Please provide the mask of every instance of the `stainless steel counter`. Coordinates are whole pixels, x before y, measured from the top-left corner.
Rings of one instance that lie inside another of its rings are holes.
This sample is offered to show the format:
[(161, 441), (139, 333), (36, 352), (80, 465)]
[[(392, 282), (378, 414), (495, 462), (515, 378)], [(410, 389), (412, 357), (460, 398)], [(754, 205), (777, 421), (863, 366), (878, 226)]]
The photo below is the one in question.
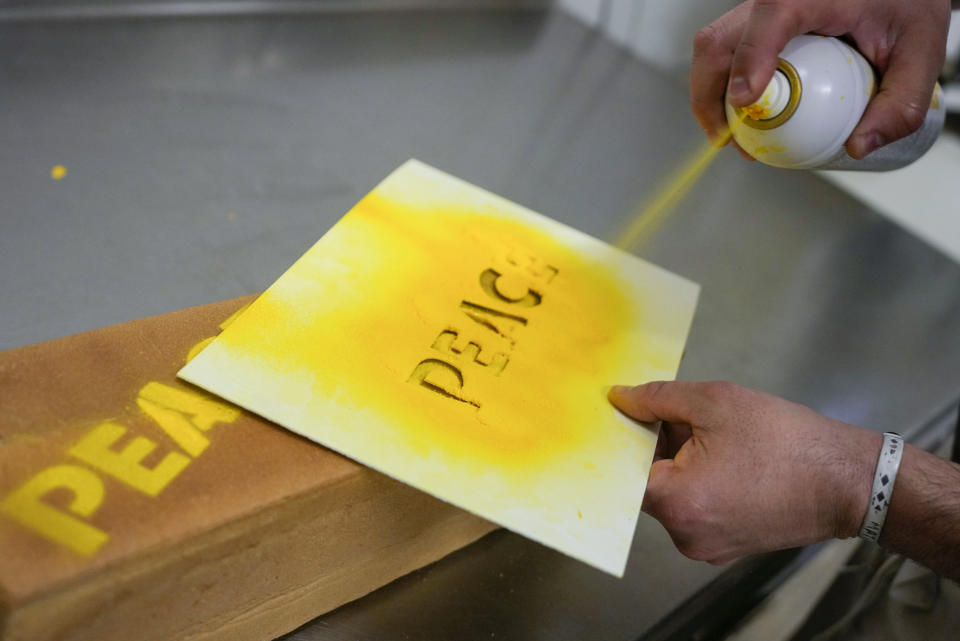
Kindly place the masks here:
[[(381, 178), (412, 155), (600, 238), (612, 238), (636, 203), (649, 195), (702, 139), (688, 109), (684, 86), (658, 75), (569, 18), (556, 13), (506, 12), (380, 13), (0, 22), (0, 348), (7, 348), (264, 289)], [(828, 415), (879, 430), (917, 428), (960, 395), (960, 268), (814, 175), (749, 164), (725, 152), (641, 255), (704, 285), (681, 376), (692, 379), (727, 378), (807, 404)], [(626, 576), (620, 581), (503, 531), (310, 624), (289, 639), (637, 639), (650, 631), (674, 609), (726, 571), (682, 558), (656, 522), (642, 515)], [(49, 170), (60, 163), (69, 170), (64, 180), (52, 181)]]

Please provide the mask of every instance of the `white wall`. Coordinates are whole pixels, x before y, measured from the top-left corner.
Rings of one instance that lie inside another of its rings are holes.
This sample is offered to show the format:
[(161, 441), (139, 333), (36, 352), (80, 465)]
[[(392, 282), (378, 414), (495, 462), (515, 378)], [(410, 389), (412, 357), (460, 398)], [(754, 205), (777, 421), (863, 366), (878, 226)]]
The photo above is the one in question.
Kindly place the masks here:
[(602, 30), (613, 40), (624, 46), (640, 58), (672, 75), (685, 76), (692, 52), (692, 39), (697, 30), (715, 19), (737, 4), (739, 0), (559, 0), (558, 5), (586, 23)]
[[(586, 23), (602, 30), (613, 40), (625, 47), (640, 58), (672, 75), (685, 75), (692, 51), (692, 38), (698, 30), (738, 4), (740, 0), (556, 0), (559, 6)], [(948, 56), (955, 63), (960, 54), (960, 11), (954, 11), (952, 16)]]

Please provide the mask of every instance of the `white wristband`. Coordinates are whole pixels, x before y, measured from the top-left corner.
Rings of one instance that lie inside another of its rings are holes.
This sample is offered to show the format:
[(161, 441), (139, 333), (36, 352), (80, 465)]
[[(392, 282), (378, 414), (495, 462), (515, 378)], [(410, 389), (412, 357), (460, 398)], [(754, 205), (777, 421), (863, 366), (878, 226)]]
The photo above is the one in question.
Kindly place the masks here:
[(886, 432), (884, 436), (883, 444), (878, 458), (870, 501), (859, 535), (863, 539), (874, 542), (878, 541), (888, 510), (903, 452), (904, 444), (902, 437), (892, 432)]

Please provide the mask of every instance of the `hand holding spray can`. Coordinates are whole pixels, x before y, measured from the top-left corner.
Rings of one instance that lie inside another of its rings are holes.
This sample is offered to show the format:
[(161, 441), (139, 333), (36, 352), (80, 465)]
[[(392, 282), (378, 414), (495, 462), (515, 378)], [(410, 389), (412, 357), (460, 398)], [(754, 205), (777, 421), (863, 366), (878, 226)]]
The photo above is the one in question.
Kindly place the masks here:
[(883, 171), (903, 167), (923, 155), (933, 144), (943, 127), (945, 110), (939, 85), (935, 86), (923, 126), (912, 134), (878, 149), (861, 160), (854, 159), (847, 154), (844, 144), (858, 123), (876, 90), (877, 83), (872, 67), (858, 51), (837, 38), (803, 34), (792, 39), (782, 51), (773, 77), (758, 101), (744, 108), (734, 108), (726, 101), (725, 109), (732, 136), (744, 151), (763, 163), (780, 168), (858, 170)]

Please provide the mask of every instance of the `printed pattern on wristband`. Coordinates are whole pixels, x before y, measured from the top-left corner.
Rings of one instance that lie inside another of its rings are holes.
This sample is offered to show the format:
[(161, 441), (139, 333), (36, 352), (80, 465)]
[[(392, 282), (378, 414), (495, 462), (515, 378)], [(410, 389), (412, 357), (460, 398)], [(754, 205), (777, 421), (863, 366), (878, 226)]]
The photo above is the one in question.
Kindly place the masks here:
[(883, 444), (879, 455), (869, 504), (859, 536), (864, 539), (874, 542), (878, 541), (888, 510), (902, 456), (904, 445), (902, 437), (892, 432), (886, 432), (884, 436)]

